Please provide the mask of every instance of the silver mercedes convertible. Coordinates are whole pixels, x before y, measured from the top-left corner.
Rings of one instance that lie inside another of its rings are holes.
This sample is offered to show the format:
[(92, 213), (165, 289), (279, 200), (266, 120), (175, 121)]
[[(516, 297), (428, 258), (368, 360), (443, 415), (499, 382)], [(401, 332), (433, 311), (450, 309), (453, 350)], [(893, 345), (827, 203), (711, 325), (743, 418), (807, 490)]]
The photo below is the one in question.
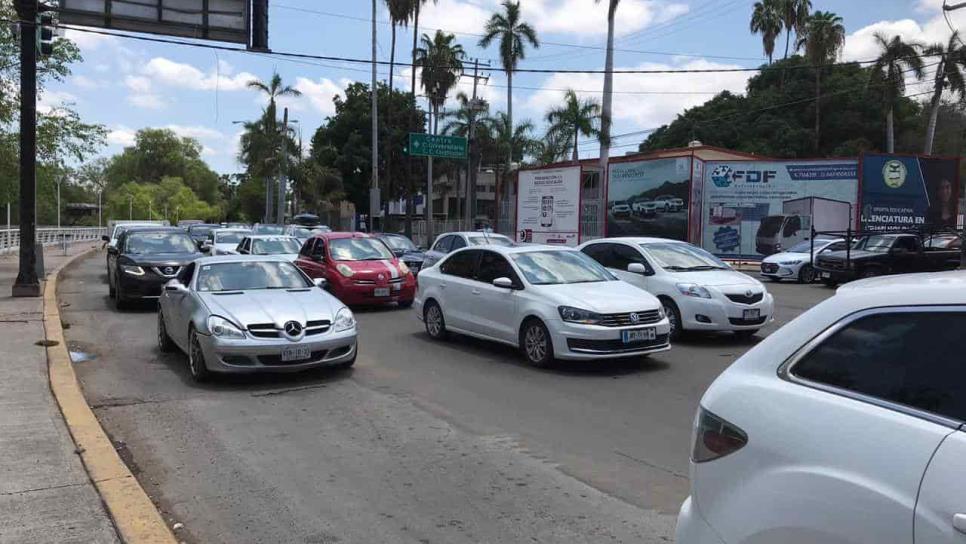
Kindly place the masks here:
[(170, 280), (164, 287), (158, 307), (158, 344), (161, 351), (172, 351), (177, 348), (186, 353), (191, 376), (197, 381), (204, 381), (213, 373), (235, 373), (297, 371), (323, 366), (349, 367), (355, 362), (357, 351), (357, 330), (353, 312), (322, 288), (324, 280), (311, 280), (285, 257), (232, 255), (200, 258), (182, 269), (177, 278)]

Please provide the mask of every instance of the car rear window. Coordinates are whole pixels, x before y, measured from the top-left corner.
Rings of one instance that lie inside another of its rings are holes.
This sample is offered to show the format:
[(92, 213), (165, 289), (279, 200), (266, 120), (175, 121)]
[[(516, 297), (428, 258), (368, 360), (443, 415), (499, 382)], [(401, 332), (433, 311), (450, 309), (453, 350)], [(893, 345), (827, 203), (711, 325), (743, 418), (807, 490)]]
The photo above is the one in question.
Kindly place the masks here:
[(961, 338), (966, 322), (966, 312), (918, 311), (914, 312), (885, 312), (857, 319), (836, 332), (797, 362), (790, 370), (793, 376), (922, 410), (959, 421), (966, 421), (966, 364), (963, 359)]

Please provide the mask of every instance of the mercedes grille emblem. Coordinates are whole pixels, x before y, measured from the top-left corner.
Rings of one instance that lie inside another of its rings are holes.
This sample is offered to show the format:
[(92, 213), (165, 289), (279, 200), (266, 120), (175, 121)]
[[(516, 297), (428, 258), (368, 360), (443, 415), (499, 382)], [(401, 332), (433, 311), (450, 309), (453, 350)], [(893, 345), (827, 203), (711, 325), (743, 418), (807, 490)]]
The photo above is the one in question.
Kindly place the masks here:
[(639, 322), (640, 318), (639, 314), (637, 313), (631, 313), (629, 316), (631, 323), (635, 323)]
[(289, 321), (284, 324), (284, 331), (287, 336), (294, 338), (300, 336), (303, 330), (302, 326), (299, 322), (293, 321)]
[(164, 274), (167, 275), (172, 275), (174, 272), (174, 268), (169, 266), (163, 269)]

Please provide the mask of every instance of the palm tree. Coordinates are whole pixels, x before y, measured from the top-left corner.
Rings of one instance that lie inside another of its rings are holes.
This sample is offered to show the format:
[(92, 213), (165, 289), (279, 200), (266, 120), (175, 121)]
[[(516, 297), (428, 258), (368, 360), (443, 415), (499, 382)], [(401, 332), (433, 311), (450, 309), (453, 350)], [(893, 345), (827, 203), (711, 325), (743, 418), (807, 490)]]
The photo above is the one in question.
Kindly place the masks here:
[(497, 114), (484, 120), (489, 132), (489, 137), (496, 146), (500, 156), (509, 156), (512, 162), (522, 162), (523, 158), (531, 153), (533, 149), (533, 141), (531, 137), (534, 126), (529, 120), (525, 120), (518, 124), (514, 125), (511, 132), (509, 115), (504, 112), (497, 112)]
[(906, 73), (911, 72), (920, 81), (923, 77), (923, 62), (919, 55), (920, 44), (904, 42), (898, 35), (890, 38), (877, 31), (874, 36), (877, 43), (880, 47), (880, 55), (871, 69), (873, 76), (883, 87), (883, 94), (886, 110), (887, 153), (894, 153), (894, 107), (897, 100), (904, 95)]
[[(276, 71), (268, 83), (256, 79), (248, 82), (247, 87), (261, 92), (269, 97), (269, 103), (265, 112), (265, 118), (267, 122), (264, 128), (271, 137), (270, 144), (270, 150), (280, 150), (281, 143), (277, 126), (277, 99), (286, 96), (296, 97), (301, 96), (302, 92), (291, 86), (283, 85), (281, 77)], [(266, 210), (264, 220), (269, 223), (272, 215), (272, 202), (274, 191), (271, 183), (266, 181)], [(277, 218), (280, 222), (283, 218)]]
[(783, 24), (780, 0), (764, 0), (755, 3), (752, 16), (750, 23), (750, 31), (754, 34), (761, 34), (764, 52), (767, 55), (769, 64), (772, 64), (776, 39), (781, 33), (783, 28)]
[(567, 90), (564, 99), (564, 105), (550, 110), (545, 117), (549, 125), (548, 132), (553, 134), (573, 140), (572, 159), (575, 163), (579, 160), (578, 151), (578, 140), (580, 136), (589, 137), (597, 137), (601, 133), (597, 127), (601, 113), (601, 106), (594, 100), (589, 98), (581, 101), (573, 90)]
[[(615, 23), (615, 14), (620, 0), (609, 0), (608, 11), (608, 33), (605, 57), (605, 69), (603, 87), (603, 107), (600, 122), (601, 126), (599, 140), (600, 146), (599, 150), (600, 164), (603, 172), (607, 172), (610, 146), (610, 133), (612, 117), (613, 82), (613, 58)], [(596, 4), (601, 0), (595, 0)], [(576, 152), (576, 145), (574, 151)]]
[(571, 148), (572, 142), (568, 135), (553, 131), (547, 131), (543, 138), (534, 142), (533, 149), (533, 155), (536, 163), (541, 166), (552, 164), (563, 161), (567, 156), (571, 154)]
[(804, 48), (806, 57), (814, 68), (816, 85), (814, 141), (815, 151), (819, 150), (820, 141), (821, 101), (821, 76), (825, 66), (837, 59), (845, 41), (845, 29), (842, 23), (842, 18), (831, 12), (817, 11), (808, 17), (799, 34), (796, 48)]
[(959, 46), (960, 40), (958, 31), (954, 31), (945, 47), (941, 42), (923, 48), (923, 56), (939, 57), (934, 76), (934, 90), (930, 105), (930, 117), (925, 137), (924, 154), (928, 155), (932, 153), (938, 114), (943, 92), (947, 90), (954, 94), (958, 94), (961, 102), (966, 98), (966, 83), (962, 67), (966, 62), (966, 48)]
[[(413, 4), (412, 8), (414, 25), (413, 30), (411, 83), (410, 88), (415, 101), (416, 89), (416, 67), (419, 33), (419, 18), (421, 6), (427, 2), (427, 0), (411, 0)], [(413, 160), (410, 156), (409, 163), (408, 184), (409, 188), (406, 208), (405, 233), (408, 237), (412, 237), (412, 223), (415, 207), (415, 202), (416, 182), (413, 170)], [(415, 125), (415, 116), (416, 108), (413, 108), (410, 120), (410, 126)], [(434, 5), (438, 0), (433, 0)]]
[[(392, 112), (392, 100), (394, 85), (394, 69), (396, 49), (397, 26), (407, 26), (410, 18), (414, 12), (414, 0), (385, 0), (389, 13), (391, 28), (391, 40), (390, 63), (388, 80), (389, 90), (389, 99), (386, 106), (386, 124), (390, 129), (393, 125)], [(386, 145), (385, 160), (387, 164), (391, 164), (394, 150), (391, 138), (384, 138)], [(386, 196), (392, 199), (392, 184), (393, 176), (385, 176), (386, 184)]]
[(428, 97), (433, 111), (430, 120), (431, 132), (435, 133), (438, 125), (439, 110), (443, 105), (450, 90), (455, 87), (463, 71), (463, 65), (462, 61), (465, 56), (463, 48), (460, 44), (454, 43), (456, 36), (437, 30), (432, 39), (426, 33), (422, 37), (422, 47), (418, 48), (415, 65), (421, 68), (421, 84)]
[[(780, 11), (779, 15), (786, 33), (786, 41), (784, 59), (788, 58), (790, 38), (793, 29), (798, 37), (798, 42), (801, 43), (802, 36), (809, 21), (811, 8), (811, 0), (777, 0), (777, 7)], [(800, 47), (797, 45), (796, 50)]]
[[(512, 77), (518, 66), (518, 62), (524, 58), (527, 42), (536, 49), (540, 46), (534, 29), (527, 23), (521, 21), (520, 5), (519, 1), (515, 3), (510, 0), (505, 0), (502, 4), (504, 13), (494, 13), (485, 26), (483, 36), (479, 42), (479, 46), (485, 48), (490, 46), (495, 40), (499, 39), (500, 60), (507, 77), (507, 95), (508, 99), (507, 110), (508, 126), (513, 126), (512, 91)], [(508, 155), (507, 160), (508, 168), (513, 159)]]
[(448, 119), (442, 130), (442, 134), (466, 138), (469, 138), (470, 127), (473, 117), (482, 113), (485, 118), (487, 111), (479, 112), (475, 111), (471, 108), (470, 97), (461, 91), (457, 93), (456, 99), (459, 107), (453, 111), (445, 112), (442, 117)]

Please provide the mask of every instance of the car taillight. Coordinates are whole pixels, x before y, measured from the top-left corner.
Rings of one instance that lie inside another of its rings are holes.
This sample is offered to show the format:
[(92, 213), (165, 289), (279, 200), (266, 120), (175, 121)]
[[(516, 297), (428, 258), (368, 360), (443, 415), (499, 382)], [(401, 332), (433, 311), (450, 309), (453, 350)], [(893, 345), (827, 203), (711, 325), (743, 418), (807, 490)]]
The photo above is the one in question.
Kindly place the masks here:
[(693, 462), (700, 463), (715, 460), (730, 454), (742, 448), (748, 441), (747, 434), (739, 428), (701, 407), (696, 418), (691, 457)]

